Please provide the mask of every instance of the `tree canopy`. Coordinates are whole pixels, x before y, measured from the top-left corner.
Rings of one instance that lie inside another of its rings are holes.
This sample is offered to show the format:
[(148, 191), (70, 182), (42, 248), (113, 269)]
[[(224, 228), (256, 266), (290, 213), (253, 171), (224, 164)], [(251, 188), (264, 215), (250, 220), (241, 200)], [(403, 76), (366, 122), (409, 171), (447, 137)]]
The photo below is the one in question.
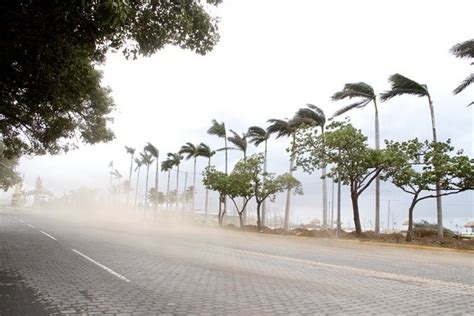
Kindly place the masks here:
[(39, 1), (20, 0), (16, 1), (1, 1), (0, 6), (0, 33), (2, 37), (0, 44), (0, 134), (5, 146), (4, 154), (10, 157), (22, 154), (54, 154), (78, 146), (66, 140), (73, 138), (92, 144), (113, 139), (113, 134), (106, 124), (110, 121), (109, 113), (115, 108), (108, 89), (101, 86), (101, 74), (95, 66), (105, 61), (106, 53), (111, 50), (121, 50), (127, 59), (150, 55), (170, 44), (204, 54), (212, 49), (219, 39), (217, 31), (217, 19), (208, 12), (211, 6), (219, 4), (222, 0), (157, 1), (126, 0), (60, 1), (51, 0)]

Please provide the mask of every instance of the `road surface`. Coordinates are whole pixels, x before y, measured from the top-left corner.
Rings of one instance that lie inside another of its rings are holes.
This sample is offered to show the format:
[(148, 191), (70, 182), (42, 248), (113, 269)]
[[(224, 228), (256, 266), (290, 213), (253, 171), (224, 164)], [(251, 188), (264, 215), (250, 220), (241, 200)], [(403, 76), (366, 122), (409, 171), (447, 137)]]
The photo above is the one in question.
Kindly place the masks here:
[(0, 315), (87, 314), (149, 315), (158, 314), (270, 314), (313, 314), (318, 313), (341, 314), (381, 313), (390, 314), (469, 314), (474, 312), (474, 257), (473, 253), (437, 250), (425, 250), (363, 244), (357, 242), (263, 235), (192, 226), (185, 226), (130, 220), (117, 221), (111, 214), (110, 219), (77, 216), (68, 218), (62, 214), (7, 210), (0, 210)]

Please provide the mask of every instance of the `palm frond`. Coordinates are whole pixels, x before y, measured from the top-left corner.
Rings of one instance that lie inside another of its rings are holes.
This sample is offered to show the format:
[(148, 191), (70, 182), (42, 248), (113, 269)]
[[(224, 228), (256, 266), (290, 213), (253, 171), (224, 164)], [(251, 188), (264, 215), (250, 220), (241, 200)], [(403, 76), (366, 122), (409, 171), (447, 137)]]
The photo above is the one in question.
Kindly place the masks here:
[(287, 121), (279, 119), (270, 119), (267, 121), (271, 124), (267, 127), (267, 132), (269, 135), (272, 134), (276, 134), (276, 138), (285, 137), (287, 137), (291, 135), (292, 131)]
[(154, 160), (151, 155), (147, 152), (143, 152), (145, 153), (140, 153), (140, 154), (142, 161), (143, 164), (148, 166), (152, 164)]
[(364, 100), (345, 106), (335, 112), (332, 117), (333, 118), (337, 116), (339, 116), (353, 109), (358, 108), (362, 108), (366, 106), (367, 104), (371, 102), (371, 100), (369, 99), (364, 99)]
[(172, 160), (167, 159), (167, 160), (162, 161), (161, 166), (161, 171), (165, 172), (171, 170), (174, 166), (174, 164)]
[(196, 156), (207, 157), (205, 158), (210, 158), (217, 152), (211, 149), (208, 145), (204, 143), (200, 143), (198, 147), (198, 155)]
[(391, 85), (391, 90), (389, 90), (380, 94), (381, 101), (386, 101), (394, 97), (408, 94), (409, 95), (415, 95), (421, 97), (425, 96), (429, 96), (429, 94), (426, 85), (418, 83), (412, 80), (397, 73), (389, 77), (389, 81)]
[(215, 135), (221, 138), (225, 138), (226, 136), (225, 122), (220, 123), (216, 122), (218, 121), (214, 119), (212, 121), (212, 126), (208, 129), (207, 133), (211, 135)]
[(172, 161), (172, 162), (174, 166), (178, 166), (183, 158), (184, 157), (177, 153), (168, 153), (167, 156), (168, 156), (168, 160)]
[(135, 171), (140, 168), (143, 164), (142, 160), (139, 158), (135, 158), (134, 161), (137, 166), (136, 165)]
[(346, 99), (357, 98), (363, 98), (372, 100), (376, 98), (373, 88), (368, 84), (363, 82), (359, 82), (355, 83), (345, 83), (343, 90), (337, 92), (331, 97), (333, 101)]
[(249, 139), (249, 142), (254, 144), (256, 146), (269, 139), (269, 135), (266, 130), (258, 126), (250, 126), (248, 130), (247, 135)]
[(136, 151), (135, 148), (130, 147), (126, 146), (124, 146), (126, 150), (127, 154), (129, 154), (133, 155), (135, 152)]
[(233, 144), (240, 150), (246, 153), (247, 149), (247, 137), (245, 133), (243, 133), (241, 137), (239, 134), (232, 130), (229, 131), (233, 134), (233, 136), (229, 136), (227, 139)]
[(326, 119), (325, 115), (321, 108), (311, 104), (307, 104), (307, 108), (301, 108), (296, 112), (295, 119), (303, 119), (305, 123), (310, 125), (321, 126), (321, 127), (325, 125)]
[(198, 146), (197, 146), (189, 142), (186, 143), (186, 144), (182, 146), (178, 153), (181, 154), (186, 154), (186, 160), (188, 160), (191, 158), (197, 157), (199, 144)]
[(461, 92), (466, 88), (473, 83), (474, 83), (474, 73), (471, 73), (466, 79), (462, 81), (462, 82), (453, 92), (455, 95), (460, 93)]
[(145, 151), (149, 153), (154, 157), (157, 158), (159, 155), (159, 150), (152, 144), (148, 142), (146, 146), (144, 148)]
[(474, 58), (474, 39), (471, 39), (464, 42), (454, 45), (450, 50), (450, 52), (459, 58)]

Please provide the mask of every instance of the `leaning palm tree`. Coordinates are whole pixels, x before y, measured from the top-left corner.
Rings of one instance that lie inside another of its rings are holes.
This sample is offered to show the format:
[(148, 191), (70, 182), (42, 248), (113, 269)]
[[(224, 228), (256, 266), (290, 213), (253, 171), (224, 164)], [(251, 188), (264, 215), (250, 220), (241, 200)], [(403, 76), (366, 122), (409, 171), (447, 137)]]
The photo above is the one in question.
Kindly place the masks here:
[(133, 165), (135, 150), (135, 148), (125, 146), (126, 152), (131, 155), (130, 165), (129, 174), (129, 178), (128, 182), (129, 186), (129, 190), (127, 192), (127, 208), (129, 204), (130, 189), (131, 187), (131, 180)]
[[(248, 130), (247, 135), (249, 138), (249, 142), (254, 144), (257, 148), (261, 143), (264, 143), (264, 157), (263, 176), (262, 185), (266, 185), (265, 184), (267, 169), (267, 144), (270, 134), (264, 129), (260, 127), (256, 126), (251, 126)], [(264, 200), (262, 204), (262, 225), (265, 226), (266, 216), (266, 201)]]
[[(267, 128), (268, 134), (276, 134), (276, 138), (285, 137), (291, 137), (290, 157), (290, 161), (289, 174), (291, 176), (293, 172), (294, 167), (295, 149), (295, 133), (297, 129), (301, 126), (302, 122), (299, 118), (295, 118), (291, 120), (271, 119), (267, 121), (271, 124)], [(288, 187), (287, 192), (285, 208), (284, 230), (288, 230), (289, 226), (290, 205), (291, 193), (291, 189), (292, 188)]]
[[(156, 198), (158, 196), (159, 188), (159, 151), (157, 147), (148, 142), (144, 149), (147, 152), (156, 160), (155, 181), (155, 194)], [(154, 214), (156, 220), (158, 203), (154, 203)]]
[[(404, 95), (414, 95), (420, 97), (427, 97), (431, 116), (433, 141), (437, 143), (437, 134), (435, 120), (435, 115), (433, 103), (426, 84), (420, 84), (412, 80), (397, 73), (389, 77), (389, 81), (391, 85), (391, 89), (381, 94), (380, 97), (382, 101), (386, 101), (394, 97)], [(443, 230), (442, 205), (440, 183), (436, 182), (437, 207), (438, 233), (438, 239), (443, 239)]]
[[(201, 143), (200, 143), (198, 147), (197, 157), (198, 156), (208, 158), (208, 167), (210, 167), (211, 163), (211, 159), (213, 155), (215, 155), (216, 152), (212, 150), (211, 149), (207, 144)], [(209, 189), (206, 189), (205, 204), (205, 220), (207, 220), (208, 210), (208, 205)]]
[[(296, 113), (296, 117), (304, 121), (304, 123), (317, 127), (321, 127), (322, 136), (324, 134), (326, 119), (325, 115), (322, 109), (316, 106), (308, 103), (306, 108), (300, 108)], [(323, 196), (323, 229), (327, 228), (328, 211), (327, 208), (328, 201), (327, 200), (327, 187), (326, 170), (326, 166), (322, 166)]]
[(235, 145), (238, 150), (242, 151), (245, 160), (247, 156), (247, 136), (244, 132), (241, 137), (239, 134), (232, 130), (229, 131), (234, 135), (227, 137), (228, 141)]
[(183, 145), (179, 151), (179, 154), (186, 154), (186, 160), (188, 160), (192, 158), (194, 159), (193, 170), (193, 191), (191, 205), (191, 209), (194, 210), (195, 206), (196, 184), (196, 164), (199, 151), (199, 145), (195, 145), (189, 142), (188, 142), (184, 145)]
[(138, 158), (136, 158), (134, 159), (136, 166), (135, 171), (137, 172), (137, 176), (135, 194), (135, 198), (134, 205), (136, 208), (137, 204), (137, 201), (139, 189), (139, 181), (140, 169), (143, 164), (142, 160)]
[(168, 160), (170, 160), (172, 164), (172, 166), (176, 166), (177, 170), (176, 171), (176, 209), (180, 208), (179, 207), (179, 168), (181, 161), (183, 158), (184, 157), (177, 153), (168, 153), (167, 156), (168, 156)]
[(224, 122), (218, 123), (214, 118), (212, 121), (212, 126), (208, 129), (207, 133), (210, 135), (214, 135), (220, 138), (224, 138), (224, 145), (223, 149), (225, 152), (225, 172), (227, 175), (228, 171), (228, 153), (227, 138), (227, 134), (225, 124)]
[(161, 164), (161, 171), (166, 172), (168, 172), (167, 181), (167, 186), (166, 203), (166, 207), (168, 210), (169, 206), (170, 186), (170, 179), (171, 171), (173, 167), (173, 161), (169, 160), (163, 160)]
[[(452, 54), (459, 58), (474, 58), (474, 39), (473, 39), (454, 45), (450, 50)], [(460, 93), (470, 85), (474, 83), (474, 73), (472, 73), (453, 91), (455, 95)], [(473, 101), (467, 106), (473, 105), (474, 101)], [(474, 62), (471, 62), (471, 65), (474, 65)]]
[[(364, 108), (367, 104), (373, 103), (375, 112), (375, 149), (380, 150), (380, 136), (379, 117), (377, 103), (377, 97), (372, 86), (363, 82), (358, 82), (356, 83), (347, 83), (342, 90), (337, 92), (332, 96), (332, 100), (335, 101), (347, 99), (358, 99), (353, 103), (348, 105), (336, 111), (333, 117), (341, 115), (353, 109)], [(380, 235), (380, 177), (377, 177), (375, 182), (376, 188), (375, 213), (375, 234), (378, 238)]]
[(151, 155), (146, 152), (142, 153), (140, 153), (140, 155), (142, 159), (143, 164), (146, 166), (146, 176), (145, 191), (144, 208), (146, 211), (147, 203), (148, 188), (149, 168), (151, 164), (152, 164), (154, 160)]

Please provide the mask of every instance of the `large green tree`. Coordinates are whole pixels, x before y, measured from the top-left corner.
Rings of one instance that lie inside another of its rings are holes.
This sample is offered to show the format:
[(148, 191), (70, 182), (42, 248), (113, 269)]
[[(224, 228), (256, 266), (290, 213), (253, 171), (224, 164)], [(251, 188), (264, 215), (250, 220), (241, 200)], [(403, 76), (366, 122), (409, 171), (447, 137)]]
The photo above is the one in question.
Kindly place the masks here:
[[(297, 111), (295, 116), (301, 120), (306, 124), (316, 127), (321, 127), (321, 133), (324, 134), (326, 121), (326, 116), (321, 108), (312, 104), (307, 104), (307, 107), (301, 108)], [(327, 171), (326, 166), (322, 166), (322, 180), (323, 184), (322, 187), (323, 223), (322, 227), (325, 229), (327, 228), (328, 213), (327, 208), (328, 204), (327, 199), (327, 182), (326, 175)]]
[(315, 130), (310, 128), (303, 129), (298, 133), (295, 141), (296, 145), (296, 153), (295, 151), (297, 165), (302, 167), (306, 172), (311, 172), (325, 165), (333, 165), (327, 176), (345, 185), (349, 185), (353, 212), (354, 223), (357, 235), (360, 236), (362, 232), (360, 220), (359, 207), (359, 198), (377, 177), (385, 164), (385, 158), (382, 151), (371, 149), (367, 143), (367, 138), (362, 133), (347, 122), (334, 122), (328, 125), (326, 132), (322, 135), (317, 136)]
[[(375, 131), (375, 149), (380, 150), (380, 133), (379, 116), (377, 102), (377, 96), (372, 86), (363, 82), (358, 82), (356, 83), (349, 83), (345, 84), (342, 90), (337, 92), (332, 96), (332, 100), (335, 101), (349, 99), (356, 99), (356, 101), (348, 105), (347, 105), (335, 112), (334, 116), (339, 116), (353, 109), (363, 108), (373, 102), (375, 117), (374, 115)], [(380, 234), (380, 179), (378, 176), (375, 181), (376, 190), (375, 207), (375, 234), (378, 238)]]
[(12, 186), (20, 182), (21, 178), (15, 170), (16, 166), (17, 166), (18, 162), (16, 158), (8, 158), (3, 155), (4, 146), (2, 142), (0, 142), (0, 189), (6, 191)]
[[(421, 84), (397, 73), (389, 76), (389, 81), (391, 85), (391, 89), (380, 94), (380, 99), (383, 101), (387, 101), (394, 97), (405, 95), (410, 95), (420, 97), (426, 97), (428, 102), (431, 119), (433, 141), (437, 143), (437, 133), (435, 116), (434, 105), (426, 84)], [(437, 211), (438, 239), (443, 239), (443, 218), (441, 192), (440, 185), (438, 182), (437, 187), (437, 199), (436, 197)]]
[(56, 153), (69, 150), (76, 145), (66, 140), (76, 138), (90, 144), (113, 139), (113, 134), (107, 126), (109, 115), (114, 106), (108, 90), (101, 86), (101, 74), (95, 67), (105, 61), (106, 53), (112, 50), (121, 50), (127, 58), (150, 55), (170, 44), (204, 54), (212, 49), (218, 41), (217, 20), (209, 12), (209, 5), (218, 5), (222, 0), (159, 1), (125, 0), (77, 0), (65, 1), (47, 0), (41, 1), (18, 0), (14, 1), (1, 1), (0, 6), (0, 133), (5, 146), (5, 155)]
[[(413, 221), (413, 215), (415, 207), (421, 201), (432, 198), (436, 198), (440, 195), (450, 195), (465, 191), (474, 189), (474, 160), (464, 155), (460, 152), (453, 154), (454, 150), (449, 141), (447, 143), (437, 142), (421, 142), (417, 139), (413, 139), (405, 142), (386, 141), (386, 155), (390, 156), (391, 163), (386, 165), (383, 172), (383, 178), (391, 181), (396, 187), (413, 196), (408, 211), (408, 228), (406, 237), (406, 241), (411, 241), (412, 237)], [(442, 191), (438, 194), (436, 186), (439, 182)]]

